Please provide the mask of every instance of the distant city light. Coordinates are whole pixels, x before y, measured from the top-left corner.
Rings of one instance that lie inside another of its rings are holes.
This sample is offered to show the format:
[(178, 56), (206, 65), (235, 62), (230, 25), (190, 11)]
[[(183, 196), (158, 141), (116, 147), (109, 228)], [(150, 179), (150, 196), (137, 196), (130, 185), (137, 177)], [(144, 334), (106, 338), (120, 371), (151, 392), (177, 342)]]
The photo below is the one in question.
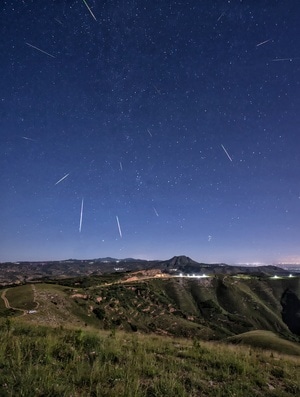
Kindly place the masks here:
[(181, 273), (176, 277), (181, 277), (196, 278), (208, 278), (209, 276), (205, 274), (201, 275), (191, 274), (193, 275), (189, 274), (183, 275), (183, 273)]

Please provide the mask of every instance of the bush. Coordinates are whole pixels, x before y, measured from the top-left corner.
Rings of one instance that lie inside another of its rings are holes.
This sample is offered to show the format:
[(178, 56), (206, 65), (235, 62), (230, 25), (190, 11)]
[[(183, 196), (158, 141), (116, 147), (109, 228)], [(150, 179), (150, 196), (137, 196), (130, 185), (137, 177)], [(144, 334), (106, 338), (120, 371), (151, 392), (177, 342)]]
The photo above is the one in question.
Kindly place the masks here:
[(98, 308), (93, 309), (93, 313), (96, 315), (99, 320), (103, 320), (105, 317), (105, 313), (104, 309), (103, 309), (96, 307)]

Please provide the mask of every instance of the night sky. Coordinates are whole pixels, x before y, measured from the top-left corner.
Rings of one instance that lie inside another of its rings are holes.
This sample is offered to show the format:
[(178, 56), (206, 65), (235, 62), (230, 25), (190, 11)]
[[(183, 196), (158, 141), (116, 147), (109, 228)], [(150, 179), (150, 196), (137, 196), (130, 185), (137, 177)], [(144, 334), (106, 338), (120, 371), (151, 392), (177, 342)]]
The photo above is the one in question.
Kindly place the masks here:
[(224, 1), (202, 0), (187, 1), (123, 0), (24, 0), (2, 1), (0, 7), (1, 51), (0, 103), (0, 261), (45, 260), (74, 258), (85, 259), (109, 256), (119, 258), (167, 259), (175, 255), (186, 255), (198, 261), (235, 263), (258, 262), (265, 263), (300, 262), (300, 0)]

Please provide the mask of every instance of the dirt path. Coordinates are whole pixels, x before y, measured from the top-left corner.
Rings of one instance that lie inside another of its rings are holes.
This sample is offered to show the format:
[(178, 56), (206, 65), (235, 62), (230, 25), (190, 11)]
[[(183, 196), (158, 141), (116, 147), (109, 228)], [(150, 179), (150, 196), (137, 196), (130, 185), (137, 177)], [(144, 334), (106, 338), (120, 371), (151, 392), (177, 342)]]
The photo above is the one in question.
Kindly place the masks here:
[(40, 304), (39, 303), (36, 298), (37, 298), (37, 292), (36, 288), (34, 284), (31, 284), (31, 286), (33, 293), (33, 300), (36, 305), (35, 311), (36, 310), (37, 310)]
[(7, 289), (3, 290), (3, 291), (1, 295), (2, 300), (3, 299), (5, 306), (7, 309), (11, 309), (10, 308), (9, 302), (6, 297), (6, 293)]
[(16, 311), (20, 311), (22, 312), (21, 316), (23, 316), (27, 314), (27, 311), (26, 310), (17, 308), (10, 306), (10, 304), (6, 296), (7, 289), (6, 289), (2, 292), (1, 297), (3, 299), (5, 306), (7, 309), (11, 309)]

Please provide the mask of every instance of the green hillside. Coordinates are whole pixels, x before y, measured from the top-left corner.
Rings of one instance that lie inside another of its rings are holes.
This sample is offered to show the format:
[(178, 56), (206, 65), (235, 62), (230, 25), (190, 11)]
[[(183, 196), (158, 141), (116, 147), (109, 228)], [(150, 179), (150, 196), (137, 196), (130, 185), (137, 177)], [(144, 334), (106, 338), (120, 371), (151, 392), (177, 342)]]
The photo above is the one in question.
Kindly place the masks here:
[(272, 351), (284, 354), (300, 356), (300, 344), (286, 340), (282, 338), (270, 331), (260, 330), (251, 331), (230, 337), (225, 340), (229, 342), (235, 344), (242, 344), (254, 347)]
[(289, 357), (241, 346), (232, 347), (224, 344), (133, 333), (96, 331), (76, 329), (68, 329), (61, 327), (52, 328), (39, 326), (22, 325), (18, 319), (0, 321), (0, 368), (1, 372), (0, 395), (4, 397), (13, 396), (30, 397), (35, 396), (51, 396), (98, 397), (112, 396), (145, 397), (155, 396), (160, 397), (199, 397), (231, 396), (240, 397), (279, 397), (298, 396), (300, 392), (300, 381), (298, 376), (300, 368), (300, 359)]
[(292, 333), (282, 319), (283, 314), (297, 326), (299, 295), (299, 279), (245, 278), (221, 276), (199, 279), (193, 278), (156, 276), (155, 272), (141, 272), (116, 277), (112, 276), (70, 279), (51, 283), (36, 283), (1, 289), (0, 322), (0, 396), (132, 396), (139, 397), (170, 396), (241, 396), (259, 396), (282, 397), (300, 394), (300, 382), (297, 375), (300, 368), (300, 346), (298, 336)]
[(181, 336), (198, 336), (210, 339), (217, 339), (256, 329), (265, 329), (291, 337), (291, 334), (287, 326), (282, 320), (280, 299), (285, 289), (290, 288), (296, 291), (299, 284), (299, 279), (286, 280), (284, 285), (283, 280), (263, 279), (242, 279), (224, 276), (205, 279), (171, 278), (167, 279), (153, 279), (123, 284), (118, 284), (107, 287), (92, 287), (87, 291), (88, 297), (87, 302), (91, 302), (94, 311), (101, 311), (101, 326), (106, 327), (116, 326), (128, 330), (128, 322), (138, 330), (145, 331), (149, 330), (158, 332), (162, 329), (170, 334)]
[[(217, 340), (255, 330), (271, 331), (290, 340), (298, 340), (296, 335), (292, 333), (282, 318), (283, 307), (282, 302), (286, 305), (286, 319), (297, 322), (299, 317), (297, 302), (300, 286), (299, 278), (284, 279), (258, 278), (242, 278), (226, 276), (217, 276), (209, 278), (198, 279), (179, 277), (145, 277), (142, 273), (132, 278), (116, 279), (110, 278), (101, 283), (101, 278), (94, 279), (64, 280), (65, 285), (38, 283), (8, 288), (5, 295), (12, 308), (10, 314), (17, 316), (22, 315), (22, 321), (36, 324), (57, 326), (58, 325), (89, 326), (106, 330), (116, 329), (133, 332), (153, 333), (183, 337), (197, 337), (208, 340)], [(286, 291), (290, 291), (287, 298), (282, 300)], [(296, 302), (292, 308), (288, 306), (290, 301)], [(2, 317), (5, 316), (5, 309), (1, 308)]]

